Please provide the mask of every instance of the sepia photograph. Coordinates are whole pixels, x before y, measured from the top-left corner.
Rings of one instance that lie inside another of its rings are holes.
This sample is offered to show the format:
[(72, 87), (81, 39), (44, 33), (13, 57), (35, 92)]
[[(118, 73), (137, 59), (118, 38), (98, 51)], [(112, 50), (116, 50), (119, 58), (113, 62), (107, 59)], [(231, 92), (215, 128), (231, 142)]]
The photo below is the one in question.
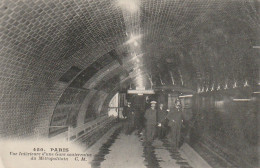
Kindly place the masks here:
[(0, 168), (260, 168), (260, 114), (259, 110), (260, 78), (260, 0), (0, 0)]

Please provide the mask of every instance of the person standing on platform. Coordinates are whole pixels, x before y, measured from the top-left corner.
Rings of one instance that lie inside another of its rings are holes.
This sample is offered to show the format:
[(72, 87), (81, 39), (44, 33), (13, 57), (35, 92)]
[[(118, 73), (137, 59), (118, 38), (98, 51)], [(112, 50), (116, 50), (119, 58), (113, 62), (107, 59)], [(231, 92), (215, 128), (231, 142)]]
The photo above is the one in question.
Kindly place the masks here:
[(122, 113), (124, 119), (128, 118), (127, 117), (127, 112), (128, 104), (127, 102), (127, 106), (124, 106)]
[(165, 137), (166, 131), (166, 121), (167, 121), (166, 117), (168, 113), (167, 112), (164, 108), (164, 106), (161, 102), (160, 104), (157, 112), (158, 128), (158, 136), (161, 140), (162, 139)]
[(127, 116), (126, 130), (126, 134), (131, 134), (131, 131), (132, 133), (134, 127), (135, 111), (133, 107), (131, 106), (131, 102), (128, 102), (128, 104), (126, 108), (125, 107), (125, 112)]
[(146, 142), (152, 142), (155, 137), (157, 122), (157, 111), (155, 107), (156, 105), (156, 101), (151, 101), (151, 107), (148, 109), (146, 111), (144, 116), (146, 120), (145, 127), (145, 138)]
[(179, 99), (176, 99), (175, 103), (175, 107), (172, 109), (170, 109), (170, 111), (166, 116), (168, 120), (168, 125), (170, 128), (168, 136), (168, 138), (170, 142), (174, 147), (179, 148), (179, 145), (181, 133), (182, 117), (182, 108), (181, 103)]
[(143, 113), (141, 111), (140, 106), (139, 108), (135, 108), (135, 127), (137, 130), (136, 134), (139, 135), (141, 132), (143, 128), (142, 124), (143, 120)]

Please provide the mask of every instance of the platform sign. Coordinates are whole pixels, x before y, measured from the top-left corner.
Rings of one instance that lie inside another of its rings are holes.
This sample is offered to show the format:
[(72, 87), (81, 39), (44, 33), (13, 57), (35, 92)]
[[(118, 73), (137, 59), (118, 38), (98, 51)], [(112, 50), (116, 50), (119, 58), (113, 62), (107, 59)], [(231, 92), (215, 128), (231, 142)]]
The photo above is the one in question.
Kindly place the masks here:
[(128, 90), (127, 93), (130, 94), (140, 94), (138, 95), (143, 94), (155, 94), (154, 90)]

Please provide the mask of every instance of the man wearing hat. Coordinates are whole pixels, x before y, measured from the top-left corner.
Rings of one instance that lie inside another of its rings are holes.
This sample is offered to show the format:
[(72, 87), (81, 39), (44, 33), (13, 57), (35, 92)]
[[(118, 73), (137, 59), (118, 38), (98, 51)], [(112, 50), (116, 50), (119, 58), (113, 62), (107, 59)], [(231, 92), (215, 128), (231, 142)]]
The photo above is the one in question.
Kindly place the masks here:
[(124, 119), (128, 118), (127, 117), (127, 110), (129, 106), (130, 102), (127, 102), (127, 106), (124, 106), (122, 113)]
[(169, 112), (166, 117), (168, 120), (168, 125), (170, 128), (168, 136), (168, 138), (170, 142), (174, 147), (179, 148), (179, 144), (181, 135), (182, 115), (182, 108), (180, 100), (177, 98), (175, 101), (175, 107), (171, 108)]
[(167, 112), (165, 108), (164, 109), (164, 104), (162, 103), (160, 103), (159, 106), (157, 113), (158, 129), (158, 135), (160, 139), (163, 139), (165, 136), (166, 132), (166, 128), (167, 118), (166, 120)]
[(128, 104), (126, 108), (124, 109), (125, 111), (125, 113), (127, 117), (126, 130), (126, 134), (130, 134), (132, 131), (134, 127), (135, 109), (134, 111), (134, 109), (131, 105), (131, 102), (128, 102)]
[(153, 138), (154, 139), (156, 131), (157, 121), (157, 111), (155, 107), (156, 105), (156, 101), (151, 101), (150, 104), (151, 102), (151, 107), (148, 109), (146, 111), (144, 116), (146, 120), (145, 127), (145, 137), (147, 142), (152, 142)]

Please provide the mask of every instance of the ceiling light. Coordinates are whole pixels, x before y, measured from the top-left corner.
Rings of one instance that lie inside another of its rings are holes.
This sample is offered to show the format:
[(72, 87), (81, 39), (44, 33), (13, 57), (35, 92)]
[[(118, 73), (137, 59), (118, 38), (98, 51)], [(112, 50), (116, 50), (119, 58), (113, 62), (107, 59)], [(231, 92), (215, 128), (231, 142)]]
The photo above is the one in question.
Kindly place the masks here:
[[(137, 34), (131, 34), (129, 40), (124, 43), (125, 44), (129, 44), (134, 43), (134, 45), (138, 45), (137, 40), (141, 38), (143, 36), (140, 34), (135, 35)], [(134, 54), (136, 55), (135, 52)]]
[(233, 101), (250, 101), (252, 99), (233, 99)]
[(237, 88), (237, 83), (235, 82), (233, 86), (233, 88)]
[(228, 89), (228, 85), (226, 84), (224, 88), (224, 89)]
[(260, 49), (260, 46), (253, 46), (253, 48), (258, 49)]
[(193, 97), (193, 95), (183, 95), (178, 97), (180, 97), (180, 98)]
[(127, 90), (127, 93), (130, 94), (155, 94), (154, 90)]
[(139, 0), (118, 0), (118, 4), (122, 9), (127, 11), (131, 13), (134, 13), (138, 11), (140, 4)]
[(140, 75), (136, 78), (138, 87), (143, 87), (143, 79), (141, 75)]
[(248, 82), (246, 80), (244, 86), (245, 87), (249, 86)]

